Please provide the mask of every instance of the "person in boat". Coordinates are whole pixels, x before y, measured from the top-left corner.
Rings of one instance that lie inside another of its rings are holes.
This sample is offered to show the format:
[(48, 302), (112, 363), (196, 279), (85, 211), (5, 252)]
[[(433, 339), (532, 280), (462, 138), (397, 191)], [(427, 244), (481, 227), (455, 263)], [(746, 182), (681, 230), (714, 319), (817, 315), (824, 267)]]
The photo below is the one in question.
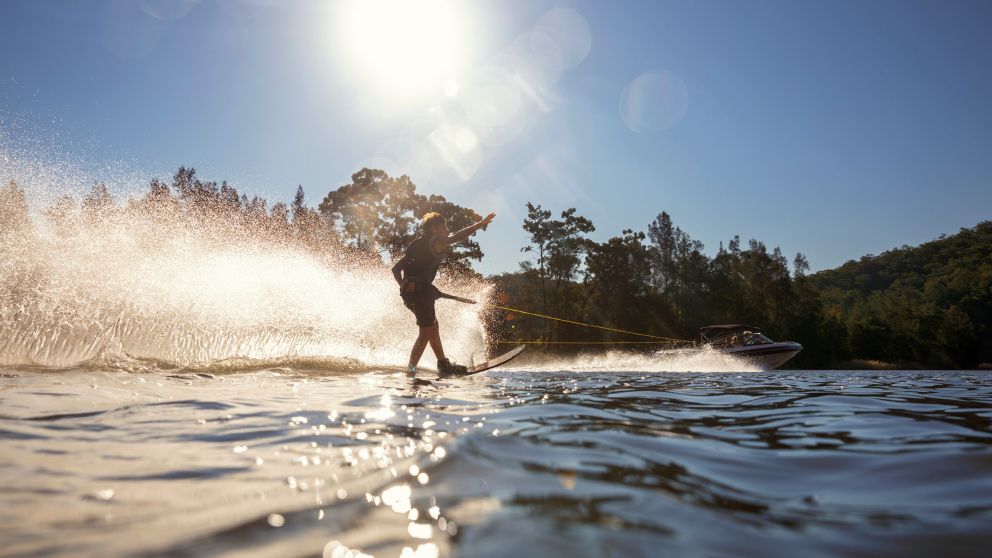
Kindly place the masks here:
[(441, 341), (434, 305), (440, 291), (432, 284), (437, 274), (438, 269), (450, 245), (465, 240), (478, 230), (487, 226), (495, 217), (495, 213), (490, 213), (480, 221), (454, 233), (449, 233), (445, 219), (440, 213), (432, 212), (423, 216), (421, 224), (422, 235), (411, 243), (403, 256), (392, 268), (393, 275), (400, 287), (400, 294), (405, 306), (414, 313), (420, 331), (411, 351), (407, 371), (414, 373), (428, 342), (437, 358), (437, 368), (439, 373), (447, 375), (463, 374), (468, 371), (465, 366), (452, 363), (445, 355)]

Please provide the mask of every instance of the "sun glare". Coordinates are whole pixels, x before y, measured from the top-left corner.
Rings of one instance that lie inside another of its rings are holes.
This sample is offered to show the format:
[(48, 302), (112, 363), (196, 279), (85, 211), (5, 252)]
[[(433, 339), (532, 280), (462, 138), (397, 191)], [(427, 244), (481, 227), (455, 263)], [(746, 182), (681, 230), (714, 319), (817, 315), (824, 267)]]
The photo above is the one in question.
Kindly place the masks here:
[(465, 62), (469, 47), (466, 30), (467, 19), (460, 9), (460, 4), (452, 0), (354, 0), (344, 4), (338, 18), (338, 38), (343, 39), (339, 44), (352, 69), (369, 81), (371, 86), (395, 98), (414, 97), (427, 92), (450, 95), (453, 79)]

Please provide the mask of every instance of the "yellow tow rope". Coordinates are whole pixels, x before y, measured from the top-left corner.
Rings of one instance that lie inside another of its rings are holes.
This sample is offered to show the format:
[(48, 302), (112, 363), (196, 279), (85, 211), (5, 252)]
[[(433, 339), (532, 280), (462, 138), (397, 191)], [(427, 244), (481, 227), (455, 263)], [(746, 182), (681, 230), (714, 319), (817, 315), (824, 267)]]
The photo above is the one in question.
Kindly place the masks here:
[[(639, 344), (656, 345), (672, 343), (671, 341), (548, 341), (537, 340), (533, 341), (496, 341), (496, 344), (507, 344), (514, 345), (527, 344), (542, 345), (546, 344), (573, 345), (593, 345), (598, 344), (605, 345), (628, 344)], [(691, 344), (695, 342), (686, 340), (676, 340), (677, 343)]]
[[(613, 328), (586, 323), (545, 315), (497, 305), (493, 305), (493, 307), (502, 310), (580, 326), (594, 328), (613, 332), (656, 339), (666, 342), (692, 344), (695, 342), (686, 340), (652, 335)], [(633, 344), (637, 343), (644, 344), (659, 344), (659, 341), (590, 341), (586, 342), (580, 341), (519, 341), (511, 342), (499, 342), (506, 344), (512, 343), (517, 344)]]

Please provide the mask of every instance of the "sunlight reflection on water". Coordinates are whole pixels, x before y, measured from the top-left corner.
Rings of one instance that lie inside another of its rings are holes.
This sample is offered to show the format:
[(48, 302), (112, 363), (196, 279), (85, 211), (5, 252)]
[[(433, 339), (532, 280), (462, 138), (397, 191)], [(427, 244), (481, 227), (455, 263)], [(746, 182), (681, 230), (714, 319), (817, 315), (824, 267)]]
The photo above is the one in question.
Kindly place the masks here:
[(3, 456), (1, 505), (13, 514), (2, 535), (10, 552), (95, 556), (133, 553), (190, 557), (209, 547), (219, 553), (280, 555), (438, 556), (461, 555), (600, 556), (610, 547), (636, 557), (670, 553), (757, 555), (868, 553), (881, 548), (911, 556), (947, 550), (947, 544), (987, 544), (992, 495), (986, 472), (992, 456), (992, 392), (985, 373), (905, 372), (646, 373), (500, 370), (460, 380), (440, 381), (387, 373), (339, 374), (301, 370), (214, 375), (72, 371), (40, 373), (7, 369), (1, 378)]

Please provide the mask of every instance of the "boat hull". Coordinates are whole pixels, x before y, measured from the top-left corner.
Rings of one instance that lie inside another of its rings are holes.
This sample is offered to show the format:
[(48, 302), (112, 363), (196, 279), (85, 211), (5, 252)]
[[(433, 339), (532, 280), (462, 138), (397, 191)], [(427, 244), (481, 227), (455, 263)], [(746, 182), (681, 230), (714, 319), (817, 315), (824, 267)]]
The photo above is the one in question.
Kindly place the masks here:
[(718, 349), (722, 352), (742, 359), (768, 370), (776, 369), (792, 358), (802, 350), (802, 346), (798, 343), (786, 341), (767, 344)]

